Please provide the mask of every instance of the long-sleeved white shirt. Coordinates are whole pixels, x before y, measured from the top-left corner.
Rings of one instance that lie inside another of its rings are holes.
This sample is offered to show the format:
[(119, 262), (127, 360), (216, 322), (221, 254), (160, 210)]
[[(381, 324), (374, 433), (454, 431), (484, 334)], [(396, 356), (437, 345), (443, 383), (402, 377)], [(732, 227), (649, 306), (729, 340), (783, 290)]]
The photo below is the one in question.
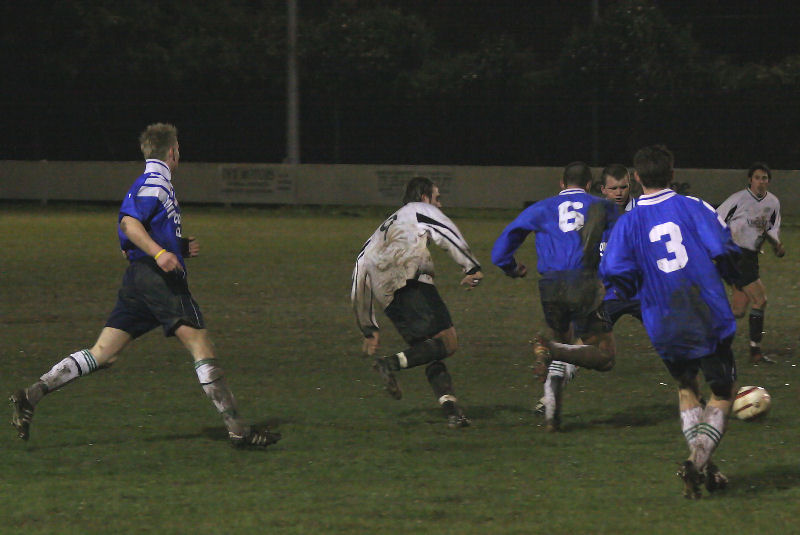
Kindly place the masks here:
[(366, 337), (379, 329), (375, 315), (374, 302), (378, 303), (382, 310), (389, 306), (393, 299), (395, 291), (405, 286), (410, 278), (433, 285), (434, 265), (427, 246), (431, 240), (444, 249), (462, 268), (465, 273), (480, 270), (480, 266), (456, 225), (435, 206), (420, 202), (413, 202), (405, 205), (384, 221), (366, 242), (359, 253), (352, 276), (351, 299), (359, 328)]

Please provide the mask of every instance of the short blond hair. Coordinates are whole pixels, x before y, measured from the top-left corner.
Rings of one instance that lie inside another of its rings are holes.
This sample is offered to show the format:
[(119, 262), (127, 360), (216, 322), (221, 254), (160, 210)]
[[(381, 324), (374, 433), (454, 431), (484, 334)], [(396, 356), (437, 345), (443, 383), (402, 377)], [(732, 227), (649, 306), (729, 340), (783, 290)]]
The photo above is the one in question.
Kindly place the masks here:
[(177, 129), (173, 124), (160, 123), (156, 123), (148, 126), (141, 134), (139, 138), (141, 150), (145, 159), (154, 159), (165, 160), (169, 152), (177, 143)]

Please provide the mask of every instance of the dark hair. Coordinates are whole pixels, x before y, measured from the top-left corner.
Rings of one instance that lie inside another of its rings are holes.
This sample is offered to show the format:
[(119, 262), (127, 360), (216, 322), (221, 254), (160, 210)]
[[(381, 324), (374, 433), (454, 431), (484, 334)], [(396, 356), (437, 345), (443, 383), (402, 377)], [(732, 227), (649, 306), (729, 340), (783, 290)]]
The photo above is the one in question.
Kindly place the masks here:
[(600, 177), (603, 186), (607, 185), (606, 184), (606, 177), (611, 176), (617, 180), (621, 180), (627, 177), (631, 177), (629, 171), (627, 167), (621, 164), (611, 164), (606, 167), (603, 170)]
[(752, 178), (753, 173), (757, 170), (761, 170), (765, 172), (769, 180), (771, 181), (771, 171), (769, 167), (766, 163), (762, 162), (754, 162), (750, 167), (747, 174), (748, 178)]
[(644, 187), (652, 188), (659, 187), (668, 188), (673, 176), (674, 155), (663, 145), (653, 145), (639, 149), (634, 156), (633, 163), (637, 173)]
[(577, 161), (569, 164), (565, 167), (562, 180), (565, 186), (577, 186), (585, 189), (587, 183), (593, 182), (593, 178), (591, 169), (585, 162)]
[(407, 204), (411, 202), (421, 202), (423, 196), (427, 196), (431, 200), (433, 195), (434, 182), (429, 178), (421, 176), (418, 176), (411, 179), (407, 185), (403, 199), (403, 205)]

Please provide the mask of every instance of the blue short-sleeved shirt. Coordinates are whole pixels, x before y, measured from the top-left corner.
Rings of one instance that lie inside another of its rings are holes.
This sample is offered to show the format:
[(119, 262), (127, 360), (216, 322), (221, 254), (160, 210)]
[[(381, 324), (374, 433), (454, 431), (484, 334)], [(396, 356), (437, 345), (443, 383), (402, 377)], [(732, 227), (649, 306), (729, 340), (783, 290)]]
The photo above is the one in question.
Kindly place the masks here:
[[(492, 250), (492, 262), (506, 272), (511, 272), (516, 266), (514, 254), (530, 232), (536, 233), (537, 269), (541, 275), (552, 272), (577, 271), (595, 268), (585, 264), (586, 245), (585, 238), (582, 232), (583, 228), (598, 225), (603, 230), (612, 225), (618, 215), (614, 203), (591, 195), (581, 188), (568, 188), (553, 197), (539, 201), (525, 209), (516, 219), (509, 224), (496, 241)], [(593, 205), (598, 205), (599, 211), (590, 210)]]
[(698, 199), (679, 195), (669, 189), (640, 197), (637, 207), (619, 219), (612, 232), (600, 264), (600, 274), (606, 283), (628, 294), (639, 291), (644, 325), (656, 350), (663, 359), (671, 361), (700, 358), (714, 353), (721, 341), (733, 336), (736, 326), (719, 270), (719, 265), (725, 258), (738, 255), (739, 250), (732, 240), (729, 230), (709, 205)]
[[(146, 161), (145, 172), (137, 178), (126, 195), (120, 208), (118, 221), (125, 216), (133, 217), (141, 222), (153, 240), (165, 249), (177, 256), (185, 272), (186, 268), (182, 254), (181, 239), (182, 235), (180, 207), (177, 201), (171, 181), (171, 173), (167, 164), (159, 160), (151, 159)], [(135, 261), (148, 255), (131, 242), (121, 229), (117, 229), (121, 247), (129, 261)]]

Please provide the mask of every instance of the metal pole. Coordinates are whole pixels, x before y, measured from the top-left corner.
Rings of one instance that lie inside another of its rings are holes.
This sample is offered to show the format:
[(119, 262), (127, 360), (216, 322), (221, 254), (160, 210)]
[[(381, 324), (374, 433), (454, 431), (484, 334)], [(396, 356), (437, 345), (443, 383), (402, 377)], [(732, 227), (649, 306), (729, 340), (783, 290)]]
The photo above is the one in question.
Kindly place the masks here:
[(287, 59), (287, 129), (286, 133), (287, 143), (287, 152), (285, 163), (294, 164), (300, 164), (299, 115), (299, 98), (297, 64), (297, 0), (287, 0), (287, 18), (288, 36)]
[[(593, 86), (593, 95), (591, 107), (591, 129), (592, 133), (591, 146), (591, 152), (592, 164), (596, 166), (600, 165), (599, 158), (599, 104), (596, 86)], [(599, 0), (592, 0), (592, 24), (595, 26), (600, 22)]]

